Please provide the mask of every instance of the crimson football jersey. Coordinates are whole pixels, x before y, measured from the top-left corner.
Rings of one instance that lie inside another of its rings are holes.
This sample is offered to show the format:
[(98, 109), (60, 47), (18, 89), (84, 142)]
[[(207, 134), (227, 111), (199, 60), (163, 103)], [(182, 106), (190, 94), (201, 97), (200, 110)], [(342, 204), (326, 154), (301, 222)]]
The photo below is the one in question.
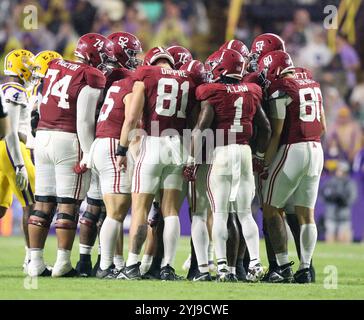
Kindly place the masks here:
[[(143, 121), (144, 129), (148, 135), (160, 136), (163, 130), (170, 129), (176, 129), (181, 136), (183, 131), (187, 126), (187, 118), (196, 103), (195, 96), (195, 91), (196, 85), (190, 73), (184, 70), (176, 70), (164, 68), (157, 66), (143, 66), (138, 68), (133, 77), (135, 81), (140, 81), (144, 82), (145, 90), (145, 102), (143, 112)], [(152, 122), (158, 122), (159, 128), (159, 132), (152, 130), (151, 126)]]
[[(38, 129), (45, 129), (58, 130), (73, 133), (77, 132), (76, 120), (77, 118), (77, 101), (79, 93), (83, 87), (87, 85), (93, 88), (104, 89), (106, 80), (102, 72), (97, 69), (82, 63), (58, 59), (50, 62), (46, 75), (43, 81), (42, 100), (40, 107), (40, 119)], [(81, 106), (86, 108), (88, 106)]]
[(286, 107), (286, 111), (283, 129), (280, 144), (290, 144), (309, 141), (313, 141), (320, 142), (322, 128), (320, 120), (322, 113), (323, 115), (322, 96), (320, 86), (317, 82), (311, 79), (282, 78), (273, 82), (269, 89), (269, 99), (276, 99), (286, 95), (292, 100)]
[(96, 138), (106, 138), (106, 137), (118, 139), (120, 138), (121, 129), (125, 119), (125, 105), (123, 101), (124, 97), (129, 93), (132, 92), (133, 82), (131, 78), (127, 76), (127, 78), (114, 82), (110, 87), (107, 93), (102, 107), (99, 115), (97, 124), (96, 133)]
[[(217, 130), (222, 129), (224, 132), (224, 138), (223, 145), (228, 145), (229, 143), (244, 144), (249, 144), (249, 140), (252, 136), (253, 130), (253, 120), (257, 106), (261, 104), (262, 96), (262, 91), (260, 87), (253, 83), (230, 84), (216, 83), (207, 83), (199, 86), (196, 91), (196, 98), (200, 101), (208, 101), (214, 109), (215, 115), (212, 127), (212, 129)], [(229, 137), (235, 139), (235, 141), (229, 139)], [(221, 144), (218, 140), (216, 144)]]

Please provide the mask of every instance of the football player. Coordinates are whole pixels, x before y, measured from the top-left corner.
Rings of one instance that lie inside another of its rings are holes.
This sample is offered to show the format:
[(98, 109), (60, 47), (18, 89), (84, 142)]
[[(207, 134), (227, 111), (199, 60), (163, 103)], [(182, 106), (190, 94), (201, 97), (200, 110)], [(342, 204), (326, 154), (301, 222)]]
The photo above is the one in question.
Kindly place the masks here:
[[(300, 79), (294, 76), (295, 71), (291, 58), (286, 52), (280, 50), (268, 53), (261, 59), (258, 69), (266, 75), (269, 100), (269, 115), (272, 126), (272, 137), (265, 155), (265, 165), (269, 166), (268, 177), (264, 186), (263, 195), (264, 199), (263, 212), (267, 224), (267, 228), (278, 266), (276, 270), (270, 274), (269, 282), (287, 282), (308, 283), (312, 281), (311, 273), (309, 268), (317, 239), (317, 230), (314, 219), (314, 211), (323, 164), (323, 152), (320, 141), (322, 135), (326, 130), (326, 124), (320, 87), (318, 83), (311, 79)], [(287, 235), (282, 220), (281, 211), (291, 197), (300, 225), (300, 242), (301, 252), (299, 269), (293, 276), (292, 263), (288, 261), (287, 243)]]
[(133, 155), (129, 153), (128, 165), (126, 170), (120, 172), (116, 165), (116, 152), (125, 115), (125, 105), (131, 96), (133, 81), (131, 74), (131, 70), (135, 69), (138, 65), (136, 55), (142, 51), (140, 41), (132, 34), (121, 32), (117, 32), (108, 37), (114, 44), (114, 53), (119, 65), (117, 70), (113, 70), (113, 73), (118, 72), (120, 80), (114, 81), (108, 90), (102, 107), (99, 114), (96, 132), (96, 139), (93, 144), (91, 154), (93, 174), (98, 176), (105, 205), (107, 215), (102, 225), (100, 232), (100, 238), (101, 256), (100, 265), (95, 276), (99, 278), (115, 278), (121, 265), (113, 267), (113, 261), (118, 237), (123, 231), (122, 224), (130, 206), (131, 181), (134, 162)]
[(102, 91), (105, 86), (105, 77), (98, 68), (102, 68), (110, 60), (114, 60), (111, 42), (103, 36), (96, 34), (86, 34), (79, 39), (75, 52), (76, 62), (59, 59), (54, 60), (49, 63), (42, 90), (42, 102), (40, 106), (40, 119), (37, 131), (35, 147), (36, 175), (36, 204), (35, 209), (29, 219), (31, 254), (31, 261), (28, 268), (28, 274), (35, 277), (44, 271), (43, 250), (50, 224), (52, 220), (52, 213), (57, 207), (57, 213), (55, 225), (58, 243), (57, 259), (52, 271), (52, 277), (71, 276), (76, 275), (76, 271), (72, 268), (70, 257), (78, 220), (78, 207), (81, 200), (85, 197), (90, 181), (90, 172), (86, 170), (89, 157), (90, 148), (94, 139), (95, 125), (95, 112), (98, 101), (102, 95)]
[[(256, 37), (253, 42), (251, 48), (249, 68), (251, 72), (244, 77), (244, 82), (253, 82), (259, 84), (265, 91), (266, 83), (266, 79), (263, 74), (257, 71), (258, 65), (267, 53), (278, 50), (286, 51), (283, 39), (277, 35), (272, 33), (265, 33)], [(294, 238), (298, 257), (300, 257), (300, 228), (297, 216), (292, 209), (292, 205), (288, 204), (284, 211), (286, 214), (286, 219)], [(260, 177), (261, 170), (263, 169), (262, 164), (264, 165), (264, 155), (260, 155), (255, 153), (253, 157), (254, 164), (253, 168), (255, 175), (257, 197), (261, 207), (263, 203), (263, 197), (262, 193), (264, 181)], [(277, 264), (272, 246), (269, 237), (268, 232), (266, 232), (266, 222), (263, 216), (263, 230), (269, 264), (269, 268), (263, 280), (264, 281), (268, 281), (270, 275), (277, 266)], [(297, 68), (298, 76), (312, 76), (310, 72), (306, 69), (301, 68)], [(267, 101), (267, 97), (264, 96), (263, 107), (266, 111), (269, 109), (269, 105)], [(315, 272), (311, 262), (311, 267), (312, 279), (315, 280)], [(253, 149), (255, 149), (253, 140)]]
[(34, 202), (35, 174), (34, 165), (32, 162), (30, 151), (26, 146), (30, 132), (30, 108), (26, 88), (29, 84), (31, 80), (32, 70), (34, 67), (34, 55), (29, 51), (22, 49), (12, 51), (6, 55), (4, 62), (4, 74), (9, 77), (9, 82), (2, 84), (0, 88), (2, 102), (8, 114), (10, 125), (10, 132), (0, 144), (0, 184), (1, 188), (0, 199), (0, 217), (4, 216), (7, 210), (12, 205), (13, 193), (17, 197), (23, 209), (23, 231), (25, 236), (26, 246), (26, 252), (23, 267), (25, 273), (29, 259), (29, 240), (28, 227), (26, 222), (33, 208)]
[(180, 231), (180, 224), (178, 215), (181, 203), (180, 198), (183, 184), (182, 167), (184, 160), (184, 154), (181, 138), (182, 132), (187, 126), (187, 122), (193, 113), (195, 84), (189, 73), (183, 70), (173, 70), (174, 59), (166, 50), (160, 47), (156, 47), (147, 52), (144, 62), (145, 66), (138, 69), (136, 73), (131, 103), (127, 106), (126, 115), (120, 138), (120, 145), (117, 150), (119, 167), (126, 169), (127, 165), (127, 153), (129, 142), (128, 135), (135, 127), (142, 114), (144, 127), (146, 134), (142, 138), (140, 151), (133, 175), (132, 190), (132, 219), (130, 231), (129, 253), (126, 266), (119, 274), (118, 278), (127, 279), (140, 279), (139, 260), (139, 254), (146, 237), (147, 229), (147, 216), (156, 192), (161, 189), (161, 209), (164, 220), (163, 242), (164, 246), (164, 257), (160, 274), (162, 280), (178, 280), (172, 265), (175, 257)]
[(240, 84), (245, 70), (246, 61), (239, 52), (229, 49), (224, 49), (216, 53), (215, 62), (211, 70), (213, 83), (201, 85), (197, 88), (196, 97), (201, 103), (201, 110), (198, 121), (192, 136), (192, 148), (193, 152), (202, 130), (213, 127), (215, 134), (215, 147), (207, 179), (208, 196), (214, 217), (212, 232), (218, 266), (217, 281), (237, 281), (236, 276), (227, 269), (226, 247), (228, 214), (232, 206), (237, 213), (247, 245), (251, 259), (247, 276), (248, 281), (259, 281), (263, 274), (263, 268), (260, 262), (259, 251), (259, 236), (258, 229), (251, 212), (251, 205), (254, 194), (254, 180), (252, 168), (252, 158), (249, 140), (252, 135), (253, 122), (258, 126), (258, 151), (265, 152), (270, 136), (270, 127), (269, 122), (261, 106), (262, 90), (257, 84)]
[[(87, 205), (86, 210), (82, 215), (80, 219), (80, 259), (77, 264), (76, 268), (80, 275), (85, 276), (95, 275), (100, 266), (102, 246), (100, 240), (99, 249), (99, 257), (92, 271), (91, 255), (92, 249), (95, 242), (96, 238), (102, 227), (106, 215), (105, 211), (104, 198), (100, 182), (99, 170), (95, 166), (92, 170), (90, 188), (87, 194)], [(112, 86), (114, 82), (128, 77), (128, 70), (133, 70), (141, 63), (137, 56), (142, 50), (140, 41), (132, 34), (125, 32), (116, 32), (111, 34), (107, 37), (113, 44), (113, 49), (116, 61), (111, 65), (105, 65), (103, 71), (106, 77), (106, 85), (104, 91), (105, 103), (101, 103), (97, 113), (100, 113), (104, 105), (107, 113), (102, 116), (98, 115), (99, 124), (106, 119), (108, 121), (103, 124), (107, 127), (114, 125), (115, 119), (110, 120), (107, 116), (110, 112), (113, 116), (115, 106), (111, 96), (115, 95), (115, 93), (108, 94), (108, 91)], [(117, 270), (124, 266), (123, 251), (123, 224), (119, 223), (120, 228), (119, 237), (113, 262)], [(123, 106), (119, 106), (117, 109), (123, 112)], [(104, 265), (108, 263), (103, 263), (104, 270), (109, 268)], [(105, 167), (110, 164), (105, 163)], [(118, 120), (122, 121), (122, 117)]]

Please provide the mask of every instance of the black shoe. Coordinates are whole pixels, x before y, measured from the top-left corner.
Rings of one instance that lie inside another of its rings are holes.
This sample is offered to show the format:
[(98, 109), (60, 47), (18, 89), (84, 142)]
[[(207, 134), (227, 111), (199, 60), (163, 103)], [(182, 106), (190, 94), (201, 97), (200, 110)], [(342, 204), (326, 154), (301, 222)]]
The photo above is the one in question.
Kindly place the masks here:
[(40, 277), (51, 277), (52, 273), (52, 269), (47, 266), (46, 267), (43, 272), (38, 276)]
[(62, 277), (66, 278), (71, 277), (77, 277), (78, 275), (78, 271), (77, 273), (76, 269), (72, 268), (70, 271), (60, 277)]
[(97, 270), (96, 277), (100, 279), (116, 279), (120, 271), (118, 269), (114, 268), (113, 269), (111, 265), (110, 267), (105, 270), (103, 270), (100, 268)]
[(310, 266), (311, 282), (314, 283), (316, 282), (316, 275), (314, 265), (313, 267), (312, 262)]
[(212, 279), (210, 273), (208, 272), (201, 273), (199, 270), (198, 272), (194, 277), (192, 280), (193, 281), (212, 281)]
[(312, 281), (311, 273), (309, 268), (303, 268), (305, 269), (298, 270), (294, 275), (294, 282), (297, 283), (304, 284), (311, 283)]
[(140, 262), (137, 263), (128, 267), (126, 266), (121, 270), (120, 271), (117, 277), (117, 279), (126, 280), (141, 280), (142, 278), (140, 272)]
[(293, 273), (292, 268), (291, 266), (295, 263), (291, 261), (290, 263), (280, 266), (278, 266), (278, 268), (271, 272), (270, 276), (269, 277), (268, 282), (273, 283), (291, 283), (293, 280)]
[(219, 282), (227, 282), (229, 279), (229, 274), (230, 274), (228, 270), (226, 269), (221, 269), (221, 270), (217, 272), (216, 277), (216, 281)]
[(247, 281), (246, 278), (246, 274), (247, 276), (245, 269), (243, 265), (237, 265), (236, 268), (236, 276), (238, 280), (242, 282), (246, 282)]
[(187, 275), (187, 279), (191, 281), (195, 278), (195, 276), (199, 274), (199, 270), (198, 267), (190, 267)]
[(160, 279), (163, 281), (173, 281), (180, 280), (183, 278), (181, 277), (176, 275), (175, 272), (174, 268), (172, 268), (168, 263), (167, 265), (161, 268), (160, 275)]
[(143, 276), (142, 274), (142, 279), (147, 280), (160, 280), (160, 270), (153, 269), (149, 269)]
[(81, 261), (81, 260), (77, 262), (76, 268), (75, 268), (77, 272), (80, 277), (91, 277), (92, 273), (92, 264), (91, 260), (89, 261)]
[(235, 283), (239, 281), (236, 275), (232, 273), (230, 273), (227, 275), (226, 282), (230, 282)]
[(100, 266), (101, 255), (99, 254), (96, 262), (93, 268), (92, 269), (91, 275), (92, 277), (96, 277), (96, 274)]

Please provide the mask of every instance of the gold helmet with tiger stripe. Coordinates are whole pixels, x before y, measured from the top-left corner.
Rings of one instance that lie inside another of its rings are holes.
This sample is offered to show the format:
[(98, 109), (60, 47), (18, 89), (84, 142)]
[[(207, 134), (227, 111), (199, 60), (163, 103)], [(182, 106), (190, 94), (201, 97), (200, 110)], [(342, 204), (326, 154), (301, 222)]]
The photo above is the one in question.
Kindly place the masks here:
[(7, 54), (4, 60), (4, 75), (19, 77), (23, 82), (29, 82), (32, 75), (32, 72), (35, 66), (34, 63), (34, 54), (28, 50), (22, 49), (13, 50)]
[(55, 59), (62, 59), (62, 56), (58, 53), (54, 51), (49, 50), (45, 50), (38, 53), (35, 57), (35, 63), (36, 67), (33, 72), (34, 76), (43, 78), (48, 70), (48, 66), (49, 62)]

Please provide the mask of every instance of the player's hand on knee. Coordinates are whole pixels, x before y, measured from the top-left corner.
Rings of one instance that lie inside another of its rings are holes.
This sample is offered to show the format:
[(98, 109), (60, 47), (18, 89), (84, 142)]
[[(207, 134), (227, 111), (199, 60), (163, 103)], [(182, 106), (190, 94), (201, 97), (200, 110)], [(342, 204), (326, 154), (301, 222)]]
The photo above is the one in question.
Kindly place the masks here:
[(127, 167), (127, 157), (125, 156), (117, 156), (117, 158), (116, 165), (119, 171), (125, 171)]
[(89, 158), (88, 154), (84, 154), (82, 160), (76, 164), (74, 168), (74, 172), (77, 174), (81, 174), (85, 173), (88, 169), (88, 158)]
[(18, 188), (22, 191), (27, 188), (28, 182), (28, 176), (27, 171), (24, 165), (20, 165), (16, 166), (16, 184)]
[(192, 164), (188, 165), (186, 165), (183, 169), (183, 175), (186, 181), (195, 181), (196, 179), (197, 167), (199, 166)]

